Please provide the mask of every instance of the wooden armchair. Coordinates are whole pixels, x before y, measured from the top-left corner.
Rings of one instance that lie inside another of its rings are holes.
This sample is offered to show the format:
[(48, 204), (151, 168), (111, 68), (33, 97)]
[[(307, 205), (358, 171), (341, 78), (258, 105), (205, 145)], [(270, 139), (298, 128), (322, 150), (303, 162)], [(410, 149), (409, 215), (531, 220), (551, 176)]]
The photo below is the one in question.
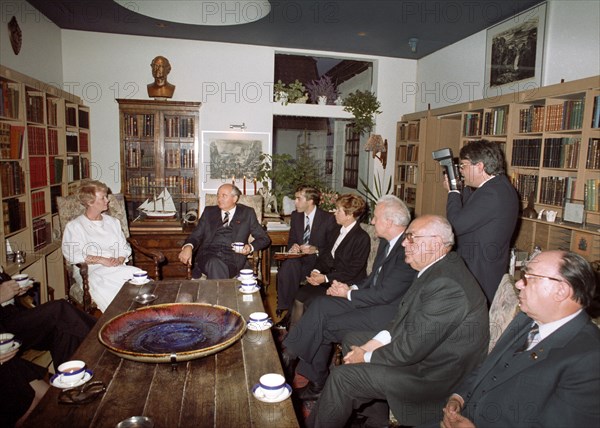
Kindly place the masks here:
[[(65, 258), (64, 262), (66, 277), (66, 294), (69, 301), (89, 313), (93, 313), (96, 309), (96, 304), (92, 301), (89, 289), (88, 266), (86, 263), (69, 264)], [(131, 247), (137, 251), (153, 259), (155, 268), (153, 272), (149, 272), (149, 276), (153, 277), (157, 279), (161, 279), (161, 266), (165, 260), (165, 256), (158, 250), (147, 249), (140, 246), (136, 240), (130, 237), (126, 214), (124, 200), (121, 194), (108, 194), (109, 204), (108, 214), (118, 219), (121, 225), (121, 228)], [(76, 195), (70, 195), (66, 197), (57, 197), (57, 203), (61, 233), (63, 233), (67, 223), (73, 219), (84, 213), (84, 209)]]

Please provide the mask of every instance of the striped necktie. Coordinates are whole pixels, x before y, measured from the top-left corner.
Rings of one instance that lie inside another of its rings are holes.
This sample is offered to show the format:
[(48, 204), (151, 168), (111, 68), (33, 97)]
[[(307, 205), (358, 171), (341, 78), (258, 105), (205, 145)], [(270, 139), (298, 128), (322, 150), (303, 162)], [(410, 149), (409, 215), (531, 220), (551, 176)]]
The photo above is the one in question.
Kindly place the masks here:
[(529, 332), (527, 336), (526, 342), (523, 345), (523, 346), (519, 348), (517, 352), (523, 352), (529, 349), (533, 343), (539, 341), (539, 340), (536, 341), (536, 338), (539, 333), (539, 326), (537, 323), (533, 323)]
[(229, 212), (225, 210), (223, 219), (222, 224), (223, 227), (227, 227), (229, 223)]
[(303, 244), (305, 245), (309, 243), (310, 233), (310, 223), (309, 218), (307, 215), (305, 218), (305, 227), (303, 235)]

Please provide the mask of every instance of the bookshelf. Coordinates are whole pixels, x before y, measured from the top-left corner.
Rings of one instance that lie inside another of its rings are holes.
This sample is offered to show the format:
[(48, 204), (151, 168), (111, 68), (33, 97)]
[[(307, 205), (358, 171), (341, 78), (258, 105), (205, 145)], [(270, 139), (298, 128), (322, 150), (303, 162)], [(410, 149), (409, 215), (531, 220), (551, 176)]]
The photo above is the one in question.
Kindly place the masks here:
[[(66, 195), (70, 190), (76, 187), (80, 179), (89, 177), (89, 110), (78, 97), (0, 65), (0, 197), (2, 204), (0, 215), (1, 230), (0, 263), (10, 275), (25, 271), (40, 283), (40, 301), (44, 302), (51, 298), (65, 297), (63, 261), (60, 245), (60, 230), (56, 205), (56, 196)], [(13, 263), (11, 253), (23, 250), (26, 254), (26, 263), (19, 265)]]
[[(559, 212), (556, 222), (547, 222), (544, 215), (539, 219), (521, 218), (515, 245), (521, 250), (531, 251), (536, 244), (543, 249), (569, 249), (582, 255), (591, 261), (600, 259), (600, 75), (588, 78), (496, 97), (488, 100), (483, 99), (403, 116), (399, 123), (396, 168), (407, 165), (404, 152), (408, 142), (402, 138), (402, 126), (420, 121), (419, 178), (416, 184), (415, 214), (434, 213), (444, 215), (447, 193), (441, 189), (441, 167), (429, 161), (431, 151), (450, 146), (456, 157), (461, 146), (471, 140), (484, 138), (502, 145), (507, 161), (507, 172), (519, 194), (524, 208), (533, 195), (536, 211), (551, 210)], [(562, 221), (565, 199), (584, 204), (584, 224)], [(397, 191), (407, 184), (397, 170), (395, 175)]]
[[(166, 188), (173, 198), (177, 212), (177, 219), (181, 222), (182, 215), (190, 209), (198, 209), (199, 197), (199, 167), (197, 159), (199, 158), (199, 102), (188, 102), (118, 99), (119, 107), (120, 127), (122, 192), (126, 200), (128, 217), (130, 222), (138, 217), (137, 208), (147, 199), (152, 199), (157, 196)], [(135, 223), (131, 225), (132, 233), (135, 228)]]
[(398, 122), (396, 136), (396, 156), (394, 166), (394, 177), (395, 189), (394, 194), (404, 201), (413, 212), (416, 206), (419, 177), (419, 150), (420, 144), (419, 140), (420, 132), (420, 120), (407, 122)]

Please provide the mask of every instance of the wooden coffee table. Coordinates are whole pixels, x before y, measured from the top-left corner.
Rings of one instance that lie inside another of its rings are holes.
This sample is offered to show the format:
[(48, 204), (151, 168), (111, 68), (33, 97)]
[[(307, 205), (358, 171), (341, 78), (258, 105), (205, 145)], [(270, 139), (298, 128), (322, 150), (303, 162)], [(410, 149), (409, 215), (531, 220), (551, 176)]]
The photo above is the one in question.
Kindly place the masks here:
[(247, 320), (250, 313), (265, 310), (259, 293), (243, 294), (237, 290), (238, 281), (233, 280), (164, 280), (141, 286), (126, 283), (72, 358), (85, 361), (94, 374), (93, 380), (101, 380), (107, 385), (107, 392), (100, 398), (85, 405), (66, 405), (58, 403), (59, 389), (52, 387), (25, 423), (26, 427), (115, 427), (118, 422), (132, 416), (147, 416), (153, 419), (155, 428), (196, 427), (299, 427), (290, 398), (278, 403), (264, 403), (254, 397), (251, 390), (262, 374), (270, 372), (283, 373), (271, 331), (247, 331), (243, 338), (230, 347), (214, 355), (176, 364), (175, 369), (169, 364), (144, 363), (123, 359), (109, 352), (97, 339), (98, 330), (108, 321), (117, 315), (141, 306), (132, 300), (138, 293), (151, 291), (159, 297), (152, 304), (190, 301), (217, 304), (235, 309)]

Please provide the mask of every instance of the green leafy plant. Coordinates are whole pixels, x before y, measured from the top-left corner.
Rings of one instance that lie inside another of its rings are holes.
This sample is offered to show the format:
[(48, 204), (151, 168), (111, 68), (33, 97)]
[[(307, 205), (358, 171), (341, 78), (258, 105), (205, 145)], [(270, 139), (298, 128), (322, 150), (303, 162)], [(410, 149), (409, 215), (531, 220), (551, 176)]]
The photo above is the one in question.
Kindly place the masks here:
[(282, 102), (283, 105), (286, 105), (290, 102), (294, 103), (303, 98), (306, 97), (306, 88), (300, 81), (296, 79), (295, 81), (289, 84), (286, 84), (279, 80), (274, 84), (274, 100), (277, 102)]
[(382, 180), (378, 173), (374, 178), (374, 187), (372, 190), (363, 179), (359, 179), (363, 189), (358, 191), (361, 195), (365, 197), (369, 206), (371, 214), (371, 216), (374, 212), (377, 201), (384, 195), (390, 194), (392, 187), (392, 178), (390, 175), (385, 191), (384, 190)]
[(375, 124), (374, 115), (382, 113), (379, 109), (382, 106), (373, 93), (369, 91), (364, 91), (356, 90), (348, 95), (343, 102), (344, 110), (354, 115), (353, 123), (355, 132), (362, 134), (370, 132)]

